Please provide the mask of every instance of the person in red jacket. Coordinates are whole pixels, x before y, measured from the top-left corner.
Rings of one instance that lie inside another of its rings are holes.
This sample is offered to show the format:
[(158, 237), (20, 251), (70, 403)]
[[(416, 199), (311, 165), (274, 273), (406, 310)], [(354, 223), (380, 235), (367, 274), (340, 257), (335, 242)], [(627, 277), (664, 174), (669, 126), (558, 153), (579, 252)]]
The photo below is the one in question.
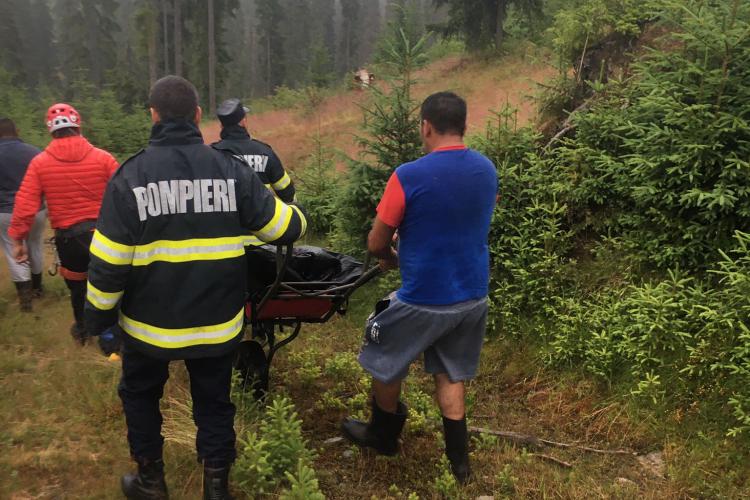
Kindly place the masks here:
[(86, 292), (87, 269), (89, 262), (89, 248), (105, 189), (110, 178), (118, 167), (118, 163), (110, 153), (94, 147), (81, 134), (81, 116), (73, 107), (67, 104), (55, 104), (48, 109), (46, 125), (53, 138), (45, 150), (31, 161), (16, 197), (8, 234), (14, 241), (14, 254), (18, 262), (27, 262), (29, 253), (24, 242), (27, 237), (44, 198), (46, 202), (51, 226), (55, 232), (55, 242), (61, 266), (60, 271), (71, 294), (71, 300), (75, 321), (71, 328), (72, 337), (83, 346), (86, 342), (83, 314)]

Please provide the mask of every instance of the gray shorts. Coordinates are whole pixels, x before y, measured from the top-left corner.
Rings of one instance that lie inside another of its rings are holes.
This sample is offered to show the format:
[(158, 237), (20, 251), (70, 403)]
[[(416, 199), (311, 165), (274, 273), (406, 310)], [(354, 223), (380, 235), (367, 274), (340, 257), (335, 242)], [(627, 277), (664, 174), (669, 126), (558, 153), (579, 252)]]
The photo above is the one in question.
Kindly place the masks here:
[(424, 353), (425, 370), (432, 374), (446, 374), (454, 382), (472, 379), (476, 374), (485, 334), (488, 305), (486, 298), (445, 306), (425, 306), (408, 304), (402, 301), (394, 293), (379, 302), (374, 313), (369, 317), (366, 325), (364, 342), (359, 357), (360, 364), (377, 380), (384, 383), (390, 383), (406, 378), (411, 363)]

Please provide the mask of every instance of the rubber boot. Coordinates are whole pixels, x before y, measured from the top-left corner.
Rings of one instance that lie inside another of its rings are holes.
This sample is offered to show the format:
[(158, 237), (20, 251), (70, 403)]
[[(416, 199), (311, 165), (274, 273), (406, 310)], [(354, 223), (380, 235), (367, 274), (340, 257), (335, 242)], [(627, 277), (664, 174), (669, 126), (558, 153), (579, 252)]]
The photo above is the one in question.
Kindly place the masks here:
[(87, 290), (87, 281), (69, 280), (65, 280), (71, 294), (71, 304), (73, 311), (75, 321), (80, 325), (83, 325), (84, 319), (84, 308)]
[(406, 420), (408, 412), (406, 405), (399, 401), (396, 413), (389, 413), (381, 409), (373, 399), (371, 421), (367, 423), (350, 418), (346, 419), (342, 425), (342, 432), (349, 441), (361, 447), (374, 448), (379, 454), (392, 456), (398, 453), (398, 440)]
[(33, 298), (38, 299), (43, 296), (42, 275), (41, 273), (37, 274), (32, 273), (31, 276), (32, 280), (31, 281), (32, 284)]
[(75, 342), (81, 346), (85, 346), (88, 340), (88, 336), (83, 325), (78, 324), (77, 322), (73, 322), (70, 328), (70, 333)]
[(164, 464), (162, 459), (152, 461), (136, 459), (138, 466), (137, 472), (124, 475), (121, 480), (121, 484), (122, 490), (126, 498), (140, 500), (159, 500), (168, 499), (168, 493), (164, 475)]
[(17, 291), (19, 302), (21, 312), (32, 312), (32, 281), (23, 281), (21, 282), (14, 282)]
[(466, 419), (456, 420), (449, 419), (443, 416), (443, 421), (444, 435), (446, 447), (446, 455), (449, 461), (451, 471), (456, 479), (461, 484), (466, 484), (470, 476), (470, 472), (468, 448), (468, 437)]
[(215, 467), (210, 467), (204, 464), (203, 493), (203, 500), (234, 500), (229, 491), (229, 474), (231, 466)]

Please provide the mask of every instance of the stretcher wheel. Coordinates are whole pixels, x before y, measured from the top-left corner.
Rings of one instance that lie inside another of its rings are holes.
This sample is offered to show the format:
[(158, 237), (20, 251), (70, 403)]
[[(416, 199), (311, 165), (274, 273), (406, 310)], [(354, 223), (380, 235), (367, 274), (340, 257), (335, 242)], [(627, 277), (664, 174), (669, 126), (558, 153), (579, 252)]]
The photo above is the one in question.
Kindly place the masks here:
[(268, 363), (265, 351), (258, 341), (250, 340), (241, 342), (238, 346), (234, 364), (234, 368), (240, 372), (241, 379), (243, 387), (247, 390), (253, 389), (254, 397), (258, 400), (262, 399), (267, 391), (268, 387)]

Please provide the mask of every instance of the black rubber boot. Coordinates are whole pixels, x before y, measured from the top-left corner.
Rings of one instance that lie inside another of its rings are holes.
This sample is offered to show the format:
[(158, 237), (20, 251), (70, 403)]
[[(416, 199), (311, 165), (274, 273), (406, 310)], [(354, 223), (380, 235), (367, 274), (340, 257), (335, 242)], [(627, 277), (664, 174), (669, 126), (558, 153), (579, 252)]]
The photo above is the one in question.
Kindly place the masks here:
[(71, 326), (70, 333), (75, 342), (81, 346), (85, 346), (88, 340), (88, 336), (83, 325), (81, 325), (75, 322)]
[(124, 475), (121, 480), (121, 484), (122, 490), (126, 498), (140, 500), (159, 500), (168, 499), (168, 493), (164, 475), (164, 461), (160, 459), (155, 461), (141, 460), (135, 460), (138, 464), (138, 468), (137, 472)]
[(203, 492), (203, 500), (234, 500), (229, 491), (229, 478), (230, 466), (216, 467), (211, 467), (204, 465)]
[(347, 439), (358, 446), (374, 448), (379, 454), (391, 456), (396, 455), (398, 451), (398, 440), (406, 420), (408, 412), (405, 404), (399, 401), (396, 413), (387, 413), (378, 406), (373, 397), (372, 406), (372, 416), (369, 424), (364, 422), (349, 418), (342, 423), (342, 432)]
[(33, 298), (38, 299), (43, 296), (42, 275), (41, 273), (37, 274), (31, 274), (32, 292)]
[(451, 471), (456, 479), (461, 484), (466, 484), (470, 476), (470, 472), (468, 448), (468, 437), (466, 419), (456, 420), (449, 419), (443, 416), (443, 421), (444, 435), (446, 447), (446, 455), (450, 464)]
[(84, 308), (87, 290), (87, 281), (70, 280), (66, 279), (65, 281), (71, 293), (71, 304), (73, 311), (75, 320), (79, 325), (83, 325), (84, 319)]
[(20, 310), (23, 312), (32, 312), (32, 281), (24, 281), (22, 282), (15, 282), (15, 284), (19, 301)]

